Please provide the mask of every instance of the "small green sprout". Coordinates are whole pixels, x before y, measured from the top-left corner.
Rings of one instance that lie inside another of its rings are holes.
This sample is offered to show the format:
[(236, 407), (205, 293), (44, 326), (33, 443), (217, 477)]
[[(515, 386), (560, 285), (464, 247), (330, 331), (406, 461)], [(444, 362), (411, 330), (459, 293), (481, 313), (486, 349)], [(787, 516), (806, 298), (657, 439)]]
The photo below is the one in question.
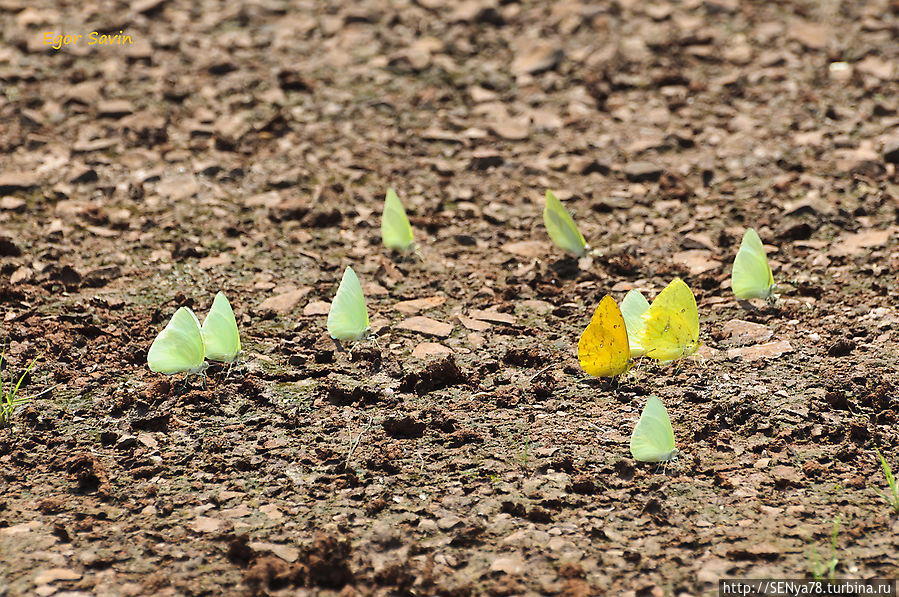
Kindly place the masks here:
[(892, 507), (895, 513), (899, 513), (899, 486), (897, 486), (896, 480), (888, 463), (879, 450), (875, 450), (880, 460), (881, 466), (889, 486), (890, 490), (890, 494), (883, 493), (882, 495), (885, 497)]
[(834, 524), (830, 544), (830, 557), (826, 562), (822, 562), (813, 546), (811, 548), (810, 561), (811, 559), (811, 571), (812, 575), (815, 580), (823, 580), (826, 572), (827, 580), (835, 580), (835, 568), (839, 562), (836, 554), (837, 546), (837, 539), (842, 518), (842, 515), (838, 515), (834, 520)]
[[(4, 386), (2, 375), (0, 375), (0, 427), (4, 427), (8, 425), (15, 410), (30, 401), (30, 397), (20, 396), (18, 393), (21, 385), (38, 358), (36, 356), (28, 365), (11, 390), (8, 385)], [(5, 353), (5, 345), (0, 351), (0, 369), (2, 369)], [(12, 378), (9, 383), (11, 384)]]

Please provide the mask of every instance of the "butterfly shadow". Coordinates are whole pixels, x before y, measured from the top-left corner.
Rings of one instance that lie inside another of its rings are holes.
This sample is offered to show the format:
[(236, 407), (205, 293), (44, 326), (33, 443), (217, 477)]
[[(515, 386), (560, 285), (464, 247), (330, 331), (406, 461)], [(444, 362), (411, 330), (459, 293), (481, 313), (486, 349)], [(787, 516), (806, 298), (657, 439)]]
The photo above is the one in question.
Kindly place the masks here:
[(671, 474), (675, 475), (679, 475), (680, 466), (678, 460), (678, 455), (683, 453), (679, 451), (670, 460), (657, 462), (636, 462), (637, 467), (642, 469), (653, 475), (662, 475), (668, 478), (669, 474), (669, 470), (678, 472)]
[(561, 279), (575, 279), (580, 275), (582, 270), (579, 265), (579, 258), (574, 256), (566, 256), (558, 260), (548, 263), (548, 268)]
[(384, 356), (375, 334), (371, 333), (367, 337), (365, 341), (354, 342), (350, 345), (337, 339), (332, 339), (337, 353), (344, 354), (351, 362), (365, 362), (372, 363), (377, 369), (381, 366)]
[(593, 389), (597, 390), (605, 394), (624, 395), (639, 394), (643, 392), (642, 387), (636, 379), (624, 379), (624, 375), (606, 378), (594, 377), (585, 377), (579, 382)]
[(247, 366), (245, 362), (237, 356), (232, 362), (214, 362), (209, 365), (207, 369), (210, 377), (215, 377), (217, 378), (223, 373), (222, 381), (228, 381), (234, 372), (235, 376), (247, 372)]
[(772, 294), (764, 301), (763, 306), (757, 306), (747, 299), (736, 299), (738, 306), (746, 313), (771, 315), (775, 315), (779, 314), (781, 310), (779, 304), (780, 303), (779, 296)]
[(184, 395), (193, 391), (197, 387), (191, 382), (195, 381), (191, 378), (198, 378), (198, 385), (201, 390), (205, 391), (207, 388), (207, 382), (208, 378), (206, 371), (209, 367), (208, 362), (199, 372), (195, 373), (187, 372), (184, 377), (181, 383), (173, 385), (173, 389), (175, 387), (181, 388), (177, 395)]

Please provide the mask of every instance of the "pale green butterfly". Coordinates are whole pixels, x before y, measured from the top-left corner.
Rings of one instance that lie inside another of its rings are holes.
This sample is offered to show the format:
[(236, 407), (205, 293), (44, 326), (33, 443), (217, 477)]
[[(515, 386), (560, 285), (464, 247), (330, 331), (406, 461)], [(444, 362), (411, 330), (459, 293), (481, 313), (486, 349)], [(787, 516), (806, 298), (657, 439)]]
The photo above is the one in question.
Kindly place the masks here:
[(229, 302), (222, 292), (218, 292), (214, 299), (213, 304), (202, 325), (201, 329), (206, 349), (206, 358), (213, 361), (228, 363), (234, 362), (241, 353), (241, 344), (235, 316)]
[(187, 372), (191, 374), (201, 374), (205, 369), (205, 346), (198, 319), (191, 309), (186, 307), (181, 307), (175, 313), (167, 325), (158, 335), (149, 349), (147, 360), (149, 367), (152, 371), (171, 375), (182, 372)]
[(369, 318), (364, 297), (359, 279), (351, 267), (347, 266), (329, 311), (327, 322), (327, 328), (331, 337), (336, 340), (359, 340), (366, 336), (370, 330), (369, 323)]
[(774, 286), (774, 278), (762, 242), (754, 229), (748, 228), (744, 234), (732, 268), (731, 285), (735, 296), (740, 299), (762, 298), (767, 299), (771, 296)]
[(638, 290), (631, 290), (625, 296), (621, 303), (620, 307), (627, 331), (630, 348), (631, 357), (642, 356), (645, 352), (641, 340), (645, 323), (643, 316), (649, 309), (650, 305), (644, 296)]
[(578, 256), (583, 256), (589, 248), (570, 215), (563, 205), (551, 191), (547, 190), (546, 195), (545, 207), (543, 213), (544, 224), (551, 238), (557, 246)]
[(405, 211), (397, 195), (393, 189), (389, 188), (387, 192), (382, 215), (381, 225), (382, 243), (388, 248), (404, 252), (414, 248), (414, 238), (412, 229)]
[(667, 410), (659, 398), (655, 396), (650, 396), (634, 429), (630, 441), (630, 450), (632, 455), (636, 460), (646, 462), (667, 462), (675, 459), (678, 451), (675, 447), (675, 439), (670, 419)]

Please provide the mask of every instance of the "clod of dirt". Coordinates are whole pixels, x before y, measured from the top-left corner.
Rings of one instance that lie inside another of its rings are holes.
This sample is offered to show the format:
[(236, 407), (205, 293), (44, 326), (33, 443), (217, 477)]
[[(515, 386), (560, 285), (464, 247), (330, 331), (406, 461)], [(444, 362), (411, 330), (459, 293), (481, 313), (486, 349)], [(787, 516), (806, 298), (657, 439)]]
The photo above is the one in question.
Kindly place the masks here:
[(810, 238), (813, 232), (811, 225), (805, 222), (798, 223), (788, 223), (779, 230), (777, 237), (782, 240), (806, 240)]
[(501, 512), (504, 513), (509, 514), (516, 517), (523, 518), (527, 515), (527, 510), (523, 504), (510, 501), (504, 501), (501, 505)]
[(870, 439), (871, 433), (867, 425), (864, 421), (852, 420), (849, 424), (849, 438), (854, 442), (859, 443), (863, 443)]
[(49, 279), (62, 284), (68, 289), (76, 289), (81, 282), (82, 278), (81, 274), (72, 267), (68, 265), (66, 265), (61, 268), (53, 268), (50, 270)]
[(640, 271), (639, 263), (635, 257), (627, 253), (620, 253), (616, 255), (609, 256), (605, 264), (607, 270), (610, 274), (618, 276), (629, 277), (638, 275)]
[(131, 419), (130, 424), (131, 430), (150, 431), (164, 431), (168, 429), (171, 414), (166, 412), (151, 415), (137, 416)]
[(833, 409), (840, 410), (849, 410), (850, 408), (849, 402), (845, 392), (841, 390), (834, 390), (826, 392), (825, 396), (825, 400)]
[(19, 257), (22, 253), (21, 249), (8, 237), (2, 236), (0, 239), (0, 257)]
[(444, 442), (444, 446), (448, 448), (457, 448), (470, 443), (480, 443), (484, 441), (483, 439), (476, 431), (468, 429), (460, 429), (447, 436)]
[(631, 182), (653, 182), (659, 180), (664, 170), (658, 166), (650, 162), (645, 161), (629, 162), (623, 169), (626, 178)]
[(449, 544), (454, 547), (470, 547), (482, 544), (485, 530), (483, 526), (475, 524), (467, 526), (458, 531)]
[(83, 277), (83, 285), (87, 287), (101, 287), (106, 285), (111, 281), (121, 276), (121, 268), (117, 266), (109, 266), (91, 270)]
[(441, 409), (433, 408), (425, 412), (431, 416), (428, 422), (428, 426), (433, 429), (436, 429), (444, 433), (451, 433), (455, 431), (457, 420)]
[(257, 554), (248, 544), (250, 537), (246, 534), (239, 534), (241, 535), (232, 536), (225, 538), (228, 542), (227, 558), (231, 562), (241, 566), (247, 566)]
[(153, 381), (146, 387), (145, 394), (146, 398), (151, 400), (155, 398), (164, 398), (170, 396), (172, 387), (171, 382), (167, 379), (162, 378)]
[(674, 174), (667, 172), (663, 172), (659, 179), (659, 189), (662, 196), (667, 199), (674, 199), (684, 201), (690, 198), (693, 193), (690, 188), (682, 178)]
[(373, 347), (360, 347), (353, 350), (350, 354), (350, 360), (353, 362), (364, 362), (371, 363), (376, 369), (380, 366), (382, 358), (381, 350)]
[(284, 68), (279, 71), (277, 75), (279, 86), (286, 91), (311, 91), (313, 86), (296, 71), (292, 69)]
[(899, 137), (893, 137), (885, 141), (882, 152), (884, 161), (891, 163), (899, 163)]
[(586, 475), (580, 475), (572, 479), (571, 483), (568, 489), (571, 492), (582, 495), (594, 495), (598, 493), (599, 489), (593, 479)]
[(71, 457), (66, 464), (66, 468), (70, 476), (77, 484), (76, 492), (86, 494), (95, 492), (103, 498), (111, 497), (111, 487), (105, 466), (93, 455), (84, 453)]
[(291, 565), (274, 555), (265, 555), (253, 561), (244, 577), (244, 581), (249, 588), (252, 595), (265, 595), (267, 590), (277, 590), (292, 586), (302, 586), (307, 572), (303, 566)]
[(305, 226), (315, 228), (324, 228), (336, 226), (342, 221), (343, 216), (337, 208), (322, 210), (313, 210), (301, 219), (301, 223)]
[(828, 348), (828, 356), (840, 357), (849, 355), (854, 350), (856, 346), (854, 341), (845, 339), (839, 339)]
[(269, 217), (276, 222), (288, 220), (299, 220), (305, 217), (310, 211), (310, 207), (306, 201), (302, 199), (294, 197), (286, 197), (269, 209)]
[(367, 503), (365, 507), (365, 511), (367, 516), (372, 517), (376, 515), (386, 508), (388, 504), (386, 500), (382, 496)]
[(42, 410), (32, 403), (21, 409), (17, 414), (19, 420), (32, 430), (47, 431), (52, 430), (56, 428), (56, 422), (55, 420), (58, 415), (55, 408), (49, 413), (46, 409)]
[(387, 418), (382, 422), (382, 426), (388, 436), (399, 439), (404, 438), (417, 438), (422, 437), (427, 426), (426, 424), (415, 419), (410, 416), (400, 417), (402, 418), (395, 417)]
[(822, 476), (826, 472), (826, 468), (817, 461), (815, 460), (809, 460), (804, 463), (802, 467), (803, 474), (808, 478), (814, 479)]
[(264, 406), (270, 404), (270, 403), (264, 391), (264, 387), (261, 381), (253, 377), (248, 375), (241, 380), (239, 387), (239, 393), (243, 396), (251, 400), (256, 404)]
[(793, 487), (797, 487), (801, 485), (801, 479), (796, 469), (792, 467), (783, 465), (773, 466), (770, 472), (776, 487), (780, 488)]
[(552, 513), (538, 506), (536, 506), (527, 512), (526, 519), (535, 523), (552, 523)]
[(319, 532), (315, 534), (312, 545), (300, 559), (308, 569), (308, 585), (338, 589), (351, 582), (355, 576), (349, 567), (351, 548), (349, 540), (345, 538), (339, 538)]
[(56, 514), (64, 510), (65, 501), (58, 497), (51, 497), (41, 501), (38, 505), (38, 510), (44, 514)]
[(472, 156), (469, 166), (469, 169), (474, 170), (486, 170), (492, 167), (497, 167), (503, 164), (504, 160), (503, 155), (493, 150), (485, 149), (473, 151)]
[(636, 471), (633, 463), (628, 460), (620, 460), (614, 464), (615, 473), (624, 481), (630, 481), (634, 476)]
[(503, 362), (508, 365), (523, 367), (534, 367), (542, 362), (545, 358), (537, 348), (509, 348), (503, 356)]
[(364, 387), (356, 380), (333, 376), (324, 381), (325, 391), (329, 402), (337, 406), (345, 406), (358, 403), (369, 404), (373, 404), (381, 401), (381, 394), (378, 390)]
[(403, 391), (413, 391), (419, 395), (423, 395), (431, 391), (467, 382), (466, 377), (457, 364), (453, 355), (447, 355), (428, 362), (422, 369), (407, 374), (399, 388)]

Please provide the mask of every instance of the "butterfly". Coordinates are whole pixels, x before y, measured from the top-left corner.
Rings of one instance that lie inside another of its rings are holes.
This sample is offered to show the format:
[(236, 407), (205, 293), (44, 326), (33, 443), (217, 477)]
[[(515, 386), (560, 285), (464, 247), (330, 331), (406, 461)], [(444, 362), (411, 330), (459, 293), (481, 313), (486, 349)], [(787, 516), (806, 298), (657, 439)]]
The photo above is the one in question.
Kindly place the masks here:
[(601, 300), (590, 322), (580, 337), (578, 344), (578, 359), (584, 371), (591, 375), (601, 377), (615, 377), (627, 371), (630, 365), (630, 351), (625, 321), (617, 304), (611, 296), (607, 295)]
[(212, 306), (201, 327), (201, 331), (205, 345), (206, 358), (212, 361), (231, 363), (235, 361), (241, 353), (241, 344), (235, 316), (229, 302), (222, 292), (218, 292), (215, 297)]
[(412, 229), (405, 211), (397, 195), (393, 189), (389, 188), (387, 192), (381, 222), (382, 241), (385, 247), (403, 252), (408, 251), (414, 247), (414, 238)]
[(206, 366), (205, 360), (206, 350), (199, 322), (196, 316), (189, 307), (180, 307), (175, 313), (167, 325), (157, 336), (150, 347), (147, 358), (148, 365), (151, 371), (170, 375), (182, 372), (190, 374), (200, 374), (205, 370)]
[(762, 298), (767, 299), (771, 296), (774, 286), (774, 278), (762, 242), (754, 229), (748, 228), (745, 232), (732, 269), (731, 284), (733, 292), (738, 299)]
[(624, 319), (627, 331), (631, 355), (633, 357), (641, 356), (645, 353), (641, 340), (643, 334), (644, 326), (643, 314), (650, 308), (650, 305), (644, 296), (637, 290), (631, 290), (625, 296), (620, 306), (621, 313)]
[(657, 296), (643, 316), (644, 327), (640, 340), (645, 356), (665, 362), (691, 355), (697, 351), (700, 345), (698, 312), (694, 296), (690, 289), (680, 278), (676, 278)]
[(570, 215), (563, 205), (551, 191), (547, 190), (543, 216), (544, 224), (553, 242), (559, 247), (580, 257), (584, 255), (589, 248)]
[(678, 451), (675, 447), (675, 439), (669, 415), (664, 405), (658, 397), (650, 396), (632, 433), (630, 440), (630, 451), (634, 459), (644, 462), (667, 462), (675, 459)]
[(327, 328), (332, 339), (339, 340), (360, 340), (370, 332), (369, 318), (364, 297), (359, 279), (352, 268), (347, 266), (328, 313)]

